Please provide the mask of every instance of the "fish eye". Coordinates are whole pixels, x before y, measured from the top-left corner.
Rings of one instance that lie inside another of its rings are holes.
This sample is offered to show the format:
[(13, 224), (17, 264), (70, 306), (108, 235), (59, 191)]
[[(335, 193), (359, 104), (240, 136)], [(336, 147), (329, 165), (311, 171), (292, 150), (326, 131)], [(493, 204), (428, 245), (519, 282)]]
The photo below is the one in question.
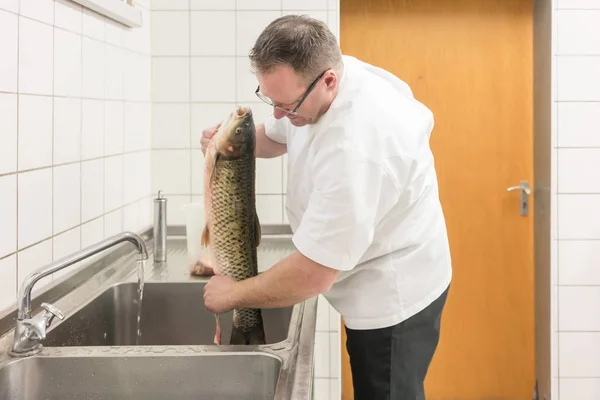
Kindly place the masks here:
[(238, 135), (242, 133), (242, 129), (238, 127), (238, 128), (235, 129), (235, 133)]

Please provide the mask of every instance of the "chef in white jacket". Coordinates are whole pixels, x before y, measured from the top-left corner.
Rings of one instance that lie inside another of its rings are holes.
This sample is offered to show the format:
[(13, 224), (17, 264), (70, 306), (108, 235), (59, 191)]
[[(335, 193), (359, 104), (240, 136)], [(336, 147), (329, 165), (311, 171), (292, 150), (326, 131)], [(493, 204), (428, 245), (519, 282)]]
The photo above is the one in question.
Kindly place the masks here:
[[(335, 37), (321, 21), (290, 14), (273, 21), (259, 36), (250, 54), (250, 59), (259, 84), (255, 95), (273, 107), (273, 115), (257, 126), (257, 157), (270, 158), (288, 154), (288, 176), (286, 209), (297, 251), (257, 277), (238, 282), (226, 276), (213, 276), (205, 288), (205, 305), (211, 312), (222, 313), (235, 308), (264, 308), (289, 306), (323, 293), (344, 320), (356, 399), (424, 399), (424, 380), (439, 340), (441, 317), (452, 276), (451, 259), (443, 211), (439, 200), (437, 179), (429, 141), (434, 125), (432, 111), (415, 99), (407, 84), (389, 72), (342, 54)], [(204, 131), (202, 141), (203, 151), (217, 128), (212, 126)]]

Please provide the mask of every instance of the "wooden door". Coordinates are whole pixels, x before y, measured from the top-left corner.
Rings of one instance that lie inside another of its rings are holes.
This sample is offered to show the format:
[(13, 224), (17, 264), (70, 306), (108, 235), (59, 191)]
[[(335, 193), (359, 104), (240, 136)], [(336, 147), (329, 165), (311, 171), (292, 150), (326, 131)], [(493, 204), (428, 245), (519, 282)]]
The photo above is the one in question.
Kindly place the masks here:
[[(533, 188), (533, 126), (532, 30), (533, 14), (531, 0), (340, 0), (340, 39), (343, 52), (391, 71), (410, 85), (416, 97), (434, 111), (435, 125), (431, 140), (439, 181), (441, 199), (447, 220), (453, 263), (454, 277), (442, 322), (441, 340), (426, 381), (427, 400), (531, 399), (535, 383), (534, 362), (533, 205), (532, 195), (528, 217), (519, 215), (519, 191), (507, 192), (507, 188), (527, 179)], [(344, 333), (342, 340), (343, 399), (353, 399)]]

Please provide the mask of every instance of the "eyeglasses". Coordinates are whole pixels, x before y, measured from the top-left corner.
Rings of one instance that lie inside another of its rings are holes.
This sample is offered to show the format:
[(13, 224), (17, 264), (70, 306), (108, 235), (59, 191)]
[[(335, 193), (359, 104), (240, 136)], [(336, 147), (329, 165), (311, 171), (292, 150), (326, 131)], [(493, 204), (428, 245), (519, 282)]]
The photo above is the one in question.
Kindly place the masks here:
[(291, 115), (297, 115), (297, 111), (300, 107), (321, 78), (328, 70), (325, 70), (313, 81), (296, 106), (293, 110), (290, 110), (274, 104), (271, 99), (265, 96), (259, 92), (260, 88), (260, 85), (257, 86), (255, 93), (262, 101), (279, 110)]

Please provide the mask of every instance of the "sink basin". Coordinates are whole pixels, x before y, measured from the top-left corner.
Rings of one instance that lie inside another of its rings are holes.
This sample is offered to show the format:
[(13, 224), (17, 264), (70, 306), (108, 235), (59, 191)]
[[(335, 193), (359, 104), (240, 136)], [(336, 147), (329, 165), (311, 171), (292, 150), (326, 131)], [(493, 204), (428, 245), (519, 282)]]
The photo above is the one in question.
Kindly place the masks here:
[(58, 399), (145, 399), (273, 399), (282, 362), (274, 356), (256, 353), (215, 353), (203, 355), (184, 356), (130, 357), (36, 357), (23, 359), (9, 364), (0, 369), (1, 398), (28, 400), (39, 399), (51, 400)]
[[(167, 282), (155, 283), (149, 282), (144, 285), (143, 303), (141, 309), (140, 327), (141, 337), (137, 342), (138, 288), (137, 283), (122, 283), (109, 288), (59, 324), (56, 319), (43, 342), (44, 347), (79, 346), (163, 345), (212, 345), (215, 332), (215, 316), (204, 307), (203, 294), (204, 282)], [(267, 344), (277, 343), (287, 338), (293, 310), (293, 306), (284, 308), (262, 310)], [(220, 315), (222, 334), (222, 344), (228, 345), (232, 326), (232, 312)]]

